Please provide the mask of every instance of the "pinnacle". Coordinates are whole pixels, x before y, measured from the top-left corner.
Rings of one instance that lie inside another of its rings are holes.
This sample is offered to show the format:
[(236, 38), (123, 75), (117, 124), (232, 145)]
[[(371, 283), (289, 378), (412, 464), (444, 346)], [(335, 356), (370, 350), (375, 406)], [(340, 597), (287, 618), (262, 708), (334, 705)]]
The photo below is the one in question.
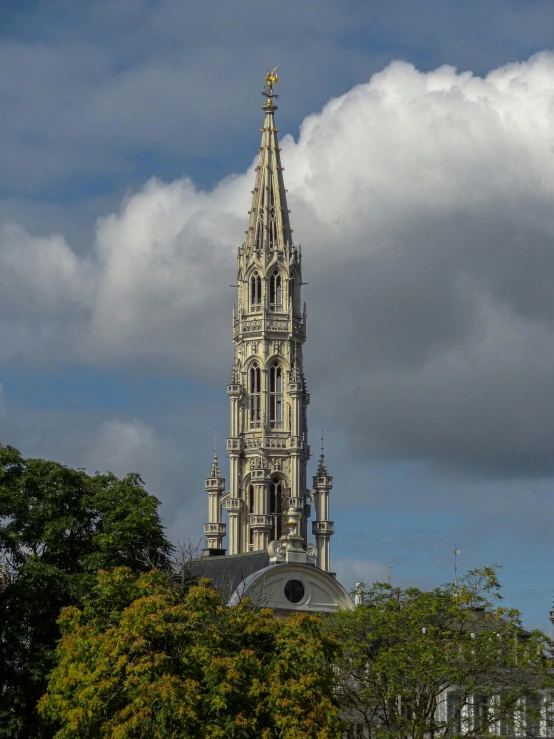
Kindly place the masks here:
[(324, 451), (324, 442), (323, 431), (322, 429), (321, 444), (321, 451), (320, 458), (316, 474), (319, 476), (327, 476), (329, 475), (326, 461)]
[(255, 251), (268, 250), (285, 250), (286, 244), (292, 242), (288, 210), (277, 136), (277, 129), (274, 124), (274, 113), (277, 107), (272, 103), (263, 107), (265, 115), (258, 161), (256, 169), (256, 179), (250, 212), (249, 228), (247, 232), (246, 247)]
[(210, 477), (215, 478), (219, 478), (221, 475), (218, 459), (217, 450), (217, 440), (215, 437), (214, 442), (214, 456), (210, 473)]

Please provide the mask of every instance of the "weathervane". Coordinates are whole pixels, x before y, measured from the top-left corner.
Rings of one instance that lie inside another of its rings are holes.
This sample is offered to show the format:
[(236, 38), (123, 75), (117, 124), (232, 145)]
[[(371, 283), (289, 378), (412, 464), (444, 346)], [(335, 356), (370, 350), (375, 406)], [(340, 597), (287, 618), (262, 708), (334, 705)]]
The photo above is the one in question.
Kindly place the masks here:
[(277, 65), (272, 71), (267, 73), (263, 81), (264, 89), (261, 94), (270, 99), (279, 97), (279, 95), (273, 93), (273, 85), (278, 86), (278, 75), (276, 71), (279, 65)]

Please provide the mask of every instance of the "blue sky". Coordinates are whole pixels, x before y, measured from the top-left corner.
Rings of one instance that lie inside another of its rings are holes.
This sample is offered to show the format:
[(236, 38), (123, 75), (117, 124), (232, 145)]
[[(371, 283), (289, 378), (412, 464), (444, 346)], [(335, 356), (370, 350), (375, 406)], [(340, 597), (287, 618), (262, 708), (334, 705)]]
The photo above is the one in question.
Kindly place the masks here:
[(25, 1), (0, 7), (0, 332), (0, 441), (18, 446), (24, 454), (46, 456), (91, 470), (139, 471), (160, 501), (171, 538), (198, 541), (206, 510), (203, 481), (209, 467), (213, 436), (226, 437), (228, 420), (227, 382), (231, 358), (230, 326), (236, 250), (244, 230), (260, 129), (260, 83), (266, 70), (280, 62), (281, 81), (278, 120), (295, 237), (303, 246), (308, 313), (307, 378), (312, 397), (309, 417), (313, 448), (323, 425), (334, 488), (332, 495), (334, 566), (345, 583), (385, 576), (390, 559), (395, 582), (432, 586), (453, 578), (453, 545), (461, 549), (460, 569), (499, 562), (507, 602), (520, 608), (528, 625), (546, 628), (554, 584), (550, 573), (553, 484), (554, 301), (551, 296), (554, 233), (551, 123), (554, 106), (554, 8), (550, 2), (481, 1), (301, 2), (184, 3), (173, 0), (81, 3)]

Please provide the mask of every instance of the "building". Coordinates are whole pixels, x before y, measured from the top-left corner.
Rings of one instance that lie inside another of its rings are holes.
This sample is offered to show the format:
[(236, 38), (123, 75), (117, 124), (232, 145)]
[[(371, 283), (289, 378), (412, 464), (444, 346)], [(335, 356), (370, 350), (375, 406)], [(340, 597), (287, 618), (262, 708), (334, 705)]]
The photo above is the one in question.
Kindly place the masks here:
[[(301, 299), (302, 277), (302, 252), (293, 242), (275, 120), (277, 75), (274, 69), (264, 80), (263, 128), (246, 238), (237, 254), (237, 304), (232, 316), (233, 366), (227, 390), (230, 400), (230, 436), (227, 441), (230, 470), (229, 491), (222, 478), (216, 452), (205, 487), (208, 497), (208, 520), (203, 529), (207, 543), (201, 568), (233, 603), (246, 594), (285, 614), (293, 610), (326, 611), (352, 607), (352, 600), (330, 572), (330, 541), (334, 528), (329, 516), (329, 495), (332, 488), (323, 449), (311, 491), (307, 486), (307, 465), (310, 455), (306, 422), (309, 399), (303, 367), (303, 346), (306, 339), (306, 308)], [(308, 542), (312, 506), (316, 515), (311, 528), (316, 546)], [(222, 521), (224, 508), (228, 514), (228, 526)]]

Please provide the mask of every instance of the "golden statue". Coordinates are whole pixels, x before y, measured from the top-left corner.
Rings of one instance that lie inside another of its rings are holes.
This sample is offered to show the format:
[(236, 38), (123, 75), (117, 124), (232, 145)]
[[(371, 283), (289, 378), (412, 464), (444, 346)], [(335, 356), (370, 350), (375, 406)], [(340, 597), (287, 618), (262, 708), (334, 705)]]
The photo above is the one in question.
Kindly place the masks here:
[(266, 77), (264, 79), (264, 89), (267, 89), (267, 96), (272, 98), (273, 94), (273, 85), (278, 86), (278, 75), (276, 71), (279, 65), (277, 65), (272, 71), (267, 73)]

